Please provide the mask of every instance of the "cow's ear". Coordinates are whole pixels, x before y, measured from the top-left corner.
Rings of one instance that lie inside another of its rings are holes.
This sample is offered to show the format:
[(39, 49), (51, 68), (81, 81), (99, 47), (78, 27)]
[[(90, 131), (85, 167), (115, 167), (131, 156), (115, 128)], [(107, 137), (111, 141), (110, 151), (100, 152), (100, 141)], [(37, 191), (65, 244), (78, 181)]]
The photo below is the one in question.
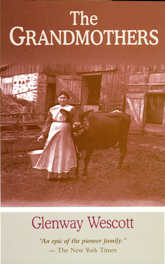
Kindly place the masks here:
[(60, 109), (60, 111), (64, 116), (69, 117), (69, 114), (70, 112), (64, 109)]

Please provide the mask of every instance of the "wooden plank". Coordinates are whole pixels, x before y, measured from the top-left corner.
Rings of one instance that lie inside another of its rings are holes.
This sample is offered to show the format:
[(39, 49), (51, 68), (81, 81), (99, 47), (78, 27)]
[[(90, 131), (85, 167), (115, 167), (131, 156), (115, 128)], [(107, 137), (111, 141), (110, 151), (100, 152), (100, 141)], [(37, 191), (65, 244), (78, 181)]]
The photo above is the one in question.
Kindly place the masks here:
[(83, 107), (84, 111), (93, 110), (95, 112), (99, 111), (98, 110), (98, 105), (84, 105), (84, 109)]
[(143, 98), (145, 97), (145, 93), (126, 93), (126, 97), (128, 97), (132, 99), (140, 98), (138, 99)]
[(88, 71), (76, 72), (76, 74), (83, 75), (91, 74), (94, 75), (98, 73), (101, 74), (99, 73), (113, 72), (117, 71), (117, 69), (111, 69), (109, 70), (104, 70), (94, 71), (96, 70), (92, 71)]
[(137, 94), (130, 94), (133, 97), (129, 97), (127, 93), (126, 95), (126, 104), (125, 109), (126, 113), (130, 114), (131, 116), (131, 123), (130, 130), (142, 130), (143, 126), (144, 107), (144, 101), (145, 96), (144, 92), (141, 96), (141, 93), (139, 98), (138, 99)]
[[(22, 122), (25, 123), (26, 123), (26, 117), (27, 119), (26, 115), (22, 115)], [(27, 109), (26, 105), (25, 107), (24, 105), (22, 109), (23, 111), (23, 113), (25, 113)], [(27, 126), (23, 125), (23, 132), (26, 132), (27, 128)]]
[(58, 79), (59, 78), (65, 80), (76, 80), (80, 81), (81, 79), (81, 77), (80, 76), (76, 76), (75, 74), (75, 76), (71, 75), (57, 75), (56, 78)]
[(46, 112), (39, 112), (35, 113), (31, 112), (28, 112), (24, 113), (11, 113), (7, 114), (5, 113), (6, 114), (2, 113), (1, 116), (19, 116), (26, 115), (35, 116), (36, 114), (36, 116), (40, 115), (44, 115), (48, 113)]
[(140, 84), (136, 84), (130, 83), (132, 84), (126, 84), (124, 85), (131, 86), (165, 86), (165, 83), (154, 83)]
[(17, 126), (22, 126), (26, 125), (28, 126), (41, 125), (45, 124), (45, 121), (41, 121), (43, 120), (39, 121), (29, 121), (21, 122), (23, 121), (13, 122), (1, 122), (0, 127), (4, 127)]
[(159, 133), (162, 134), (163, 132), (163, 126), (162, 125), (152, 124), (145, 124), (144, 127), (144, 131), (149, 132), (155, 133)]
[(160, 89), (162, 90), (148, 90), (147, 93), (158, 93), (165, 94), (165, 89)]
[(136, 113), (132, 103), (130, 99), (131, 98), (126, 98), (127, 101), (131, 111), (133, 117), (135, 121), (137, 126), (141, 125), (140, 124), (139, 119), (138, 121), (138, 117)]

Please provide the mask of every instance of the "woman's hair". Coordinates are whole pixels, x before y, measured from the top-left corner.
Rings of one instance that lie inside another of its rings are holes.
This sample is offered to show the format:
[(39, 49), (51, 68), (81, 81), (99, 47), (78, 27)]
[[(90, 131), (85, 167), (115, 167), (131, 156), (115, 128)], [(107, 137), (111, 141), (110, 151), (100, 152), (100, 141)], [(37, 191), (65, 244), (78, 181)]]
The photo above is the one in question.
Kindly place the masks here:
[(61, 91), (59, 94), (59, 96), (64, 95), (68, 98), (66, 99), (70, 99), (70, 95), (65, 91)]

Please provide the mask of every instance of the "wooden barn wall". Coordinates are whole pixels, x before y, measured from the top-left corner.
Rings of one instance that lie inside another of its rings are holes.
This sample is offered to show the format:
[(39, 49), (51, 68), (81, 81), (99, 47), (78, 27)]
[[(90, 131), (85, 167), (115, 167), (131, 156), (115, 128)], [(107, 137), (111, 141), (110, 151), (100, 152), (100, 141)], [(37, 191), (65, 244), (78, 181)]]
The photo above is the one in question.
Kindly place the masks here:
[[(46, 89), (46, 75), (54, 76), (61, 75), (74, 75), (81, 76), (86, 73), (93, 74), (93, 75), (97, 73), (102, 74), (101, 92), (100, 103), (104, 104), (104, 109), (113, 110), (117, 109), (122, 110), (123, 106), (123, 101), (125, 93), (132, 88), (134, 92), (137, 90), (137, 92), (144, 92), (146, 86), (142, 86), (142, 82), (139, 87), (132, 86), (128, 86), (130, 74), (141, 73), (145, 73), (145, 80), (144, 84), (148, 82), (149, 73), (165, 72), (165, 65), (154, 65), (150, 66), (142, 65), (138, 66), (130, 65), (97, 64), (93, 65), (82, 64), (76, 65), (67, 63), (69, 64), (46, 65), (42, 64), (25, 64), (17, 65), (15, 64), (6, 66), (5, 70), (1, 71), (1, 77), (10, 77), (16, 75), (22, 74), (26, 74), (36, 72), (40, 73), (40, 76), (44, 76), (39, 82), (39, 88), (38, 95), (42, 104), (37, 103), (37, 111), (44, 111), (44, 104)], [(75, 83), (68, 79), (69, 80), (65, 80), (66, 84), (71, 87), (72, 92), (80, 99), (80, 88), (77, 83), (75, 87)], [(58, 89), (61, 84), (58, 84), (56, 93), (58, 93)], [(142, 78), (139, 78), (140, 82)]]
[(66, 64), (47, 65), (41, 64), (28, 64), (24, 63), (22, 64), (8, 64), (5, 68), (5, 70), (1, 70), (1, 77), (10, 77), (16, 75), (32, 73), (36, 72), (43, 73), (54, 76), (57, 75), (63, 74), (64, 75), (76, 75), (76, 73), (81, 72), (91, 72), (102, 71), (113, 70), (115, 69), (120, 72), (125, 73), (125, 77), (127, 80), (127, 74), (131, 73), (140, 72), (160, 72), (165, 71), (165, 64), (159, 65), (150, 65), (152, 66), (140, 65), (136, 66), (132, 65), (123, 65), (117, 64), (119, 65), (105, 64), (96, 65), (80, 64), (76, 64), (78, 65), (68, 63)]
[[(58, 64), (53, 66), (42, 64), (28, 64), (24, 63), (22, 64), (9, 64), (4, 67), (2, 67), (1, 73), (1, 77), (7, 77), (17, 75), (32, 73), (37, 72), (46, 74), (50, 76), (51, 75), (53, 76), (62, 74), (67, 75), (76, 74), (77, 68), (76, 69), (75, 65), (67, 64)], [(4, 68), (5, 70), (2, 69)]]
[[(47, 80), (47, 76), (44, 74), (39, 74), (38, 79), (38, 84), (37, 97), (37, 101), (35, 105), (35, 111), (39, 113), (45, 112), (45, 104), (46, 94)], [(41, 115), (41, 119), (43, 118)]]
[(5, 67), (7, 68), (5, 70), (1, 71), (1, 77), (7, 77), (17, 75), (33, 73), (37, 72), (39, 73), (43, 71), (43, 65), (39, 64), (12, 64), (10, 65), (9, 63), (9, 65)]
[(120, 72), (111, 72), (109, 73), (104, 73), (102, 76), (101, 93), (101, 97), (100, 101), (102, 101), (103, 105), (103, 109), (112, 110), (119, 109), (117, 110), (122, 110), (123, 106), (124, 94), (125, 96), (126, 88), (125, 84), (123, 81), (123, 74)]

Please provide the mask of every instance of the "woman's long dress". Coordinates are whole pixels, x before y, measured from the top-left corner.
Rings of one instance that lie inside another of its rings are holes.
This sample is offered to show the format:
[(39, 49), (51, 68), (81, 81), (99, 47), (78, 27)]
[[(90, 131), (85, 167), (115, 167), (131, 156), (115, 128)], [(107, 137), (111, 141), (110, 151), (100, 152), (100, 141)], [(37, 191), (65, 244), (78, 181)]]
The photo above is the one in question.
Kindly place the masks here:
[[(77, 160), (76, 155), (75, 148), (71, 134), (71, 127), (69, 123), (65, 122), (66, 118), (60, 111), (61, 108), (70, 111), (72, 106), (68, 105), (64, 106), (64, 107), (58, 105), (51, 108), (49, 112), (48, 117), (46, 121), (45, 127), (42, 132), (43, 136), (47, 138), (44, 149), (40, 157), (35, 166), (35, 168), (40, 169), (45, 169), (51, 173), (51, 178), (57, 178), (66, 177), (67, 173), (73, 168), (77, 167)], [(48, 133), (48, 138), (47, 136)], [(50, 173), (49, 176), (50, 178)]]

